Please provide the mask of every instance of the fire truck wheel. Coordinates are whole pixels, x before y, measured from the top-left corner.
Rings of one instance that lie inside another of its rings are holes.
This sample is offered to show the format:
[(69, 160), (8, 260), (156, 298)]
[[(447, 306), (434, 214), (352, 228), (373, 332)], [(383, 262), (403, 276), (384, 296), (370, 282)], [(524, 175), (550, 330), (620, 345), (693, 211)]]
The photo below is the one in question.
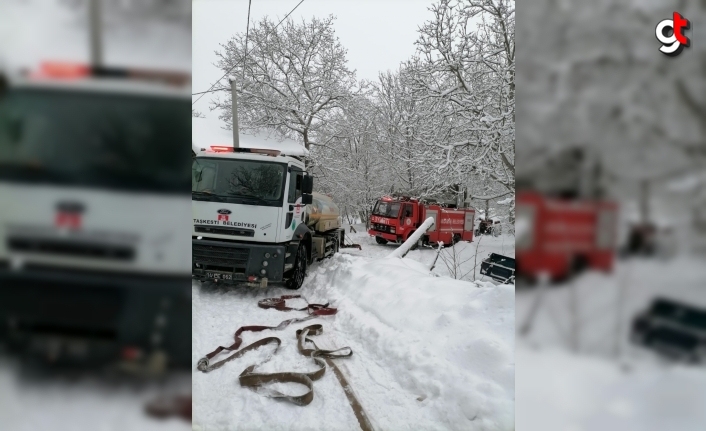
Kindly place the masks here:
[(569, 277), (572, 278), (580, 274), (585, 271), (588, 267), (588, 259), (584, 256), (575, 256), (572, 260), (569, 269)]
[(381, 237), (376, 237), (376, 243), (379, 244), (383, 245), (388, 243), (389, 242), (385, 239)]
[(306, 275), (307, 264), (307, 260), (306, 258), (307, 254), (306, 245), (301, 244), (297, 250), (294, 266), (289, 275), (289, 279), (285, 283), (285, 285), (288, 289), (297, 290), (302, 286), (304, 279)]
[(454, 234), (453, 237), (453, 244), (455, 244), (461, 241), (461, 235), (459, 234)]

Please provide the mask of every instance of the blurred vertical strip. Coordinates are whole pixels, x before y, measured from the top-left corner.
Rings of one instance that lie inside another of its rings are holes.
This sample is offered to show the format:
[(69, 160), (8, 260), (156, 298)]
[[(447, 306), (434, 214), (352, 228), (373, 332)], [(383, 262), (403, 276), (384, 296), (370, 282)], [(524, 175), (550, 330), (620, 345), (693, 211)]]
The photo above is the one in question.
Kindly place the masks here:
[[(518, 324), (516, 359), (516, 427), (517, 431), (584, 430), (703, 430), (706, 424), (706, 213), (706, 2), (531, 0), (518, 3), (517, 14), (517, 141), (517, 268), (516, 320)], [(675, 10), (692, 23), (686, 34), (693, 42), (677, 56), (665, 56), (654, 31), (660, 20), (671, 19)]]
[(0, 3), (0, 134), (0, 429), (187, 429), (190, 425), (191, 296), (190, 281), (190, 250), (189, 143), (191, 139), (191, 1), (183, 0), (110, 1), (106, 0), (5, 0)]

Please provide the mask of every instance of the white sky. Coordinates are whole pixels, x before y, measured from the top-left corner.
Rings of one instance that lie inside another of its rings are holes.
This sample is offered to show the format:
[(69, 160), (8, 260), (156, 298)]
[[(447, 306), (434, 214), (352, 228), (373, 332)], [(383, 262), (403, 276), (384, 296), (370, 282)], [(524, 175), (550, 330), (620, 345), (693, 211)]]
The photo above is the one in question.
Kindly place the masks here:
[[(394, 70), (414, 53), (418, 27), (433, 16), (428, 10), (435, 0), (305, 0), (290, 17), (296, 21), (313, 17), (323, 17), (332, 14), (336, 16), (335, 31), (342, 44), (348, 51), (347, 57), (350, 68), (357, 70), (358, 78), (376, 79), (379, 71)], [(223, 75), (223, 71), (212, 65), (218, 60), (213, 52), (221, 50), (219, 43), (224, 43), (235, 33), (246, 31), (248, 0), (193, 0), (192, 13), (192, 67), (194, 92), (205, 91), (216, 80)], [(252, 0), (250, 25), (267, 15), (279, 22), (300, 0)], [(217, 117), (217, 112), (208, 112), (212, 95), (206, 95), (193, 107), (211, 119)]]
[[(0, 66), (12, 69), (23, 67), (35, 68), (43, 61), (63, 61), (85, 63), (89, 62), (89, 35), (82, 9), (68, 7), (59, 0), (0, 0)], [(104, 60), (107, 65), (186, 71), (191, 67), (190, 37), (188, 25), (155, 21), (133, 22), (127, 26), (123, 21), (118, 26), (106, 17), (103, 36)]]

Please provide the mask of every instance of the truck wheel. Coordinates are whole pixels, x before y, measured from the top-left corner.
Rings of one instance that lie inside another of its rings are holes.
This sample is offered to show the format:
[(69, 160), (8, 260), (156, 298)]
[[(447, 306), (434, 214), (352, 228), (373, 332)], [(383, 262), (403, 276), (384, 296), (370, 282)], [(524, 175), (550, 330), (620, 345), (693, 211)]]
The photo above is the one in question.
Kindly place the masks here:
[(579, 275), (583, 272), (588, 268), (588, 259), (584, 256), (575, 256), (571, 261), (569, 268), (568, 274), (568, 278), (573, 278)]
[(307, 263), (307, 259), (306, 246), (302, 244), (298, 247), (297, 252), (295, 259), (294, 268), (291, 270), (290, 277), (285, 283), (285, 287), (289, 289), (296, 290), (300, 289), (303, 283), (304, 279), (306, 275)]
[(453, 237), (453, 244), (455, 244), (461, 241), (461, 235), (459, 234), (454, 234)]
[(377, 237), (376, 235), (376, 243), (379, 244), (384, 245), (388, 243), (389, 242), (385, 239), (381, 237)]

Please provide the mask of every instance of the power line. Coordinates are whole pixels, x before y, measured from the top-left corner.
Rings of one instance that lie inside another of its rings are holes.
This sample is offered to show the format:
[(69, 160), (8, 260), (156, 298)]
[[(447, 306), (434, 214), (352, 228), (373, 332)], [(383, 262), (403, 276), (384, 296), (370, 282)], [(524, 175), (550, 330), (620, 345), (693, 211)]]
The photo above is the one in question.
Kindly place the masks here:
[[(237, 64), (236, 64), (226, 71), (226, 73), (215, 82), (211, 86), (208, 90), (198, 93), (193, 93), (191, 96), (201, 94), (194, 102), (192, 102), (192, 106), (202, 98), (206, 94), (214, 91), (214, 87), (224, 78), (235, 68)], [(304, 0), (301, 0), (271, 31), (275, 31), (281, 24), (285, 20), (299, 7)], [(250, 52), (246, 51), (245, 56)]]
[[(250, 14), (251, 4), (252, 0), (249, 0), (248, 13), (247, 24), (246, 29), (245, 50), (244, 48), (245, 53), (243, 63), (244, 64), (246, 63), (247, 55), (247, 49), (249, 30), (249, 26)], [(245, 68), (243, 68), (243, 82), (245, 78)]]

